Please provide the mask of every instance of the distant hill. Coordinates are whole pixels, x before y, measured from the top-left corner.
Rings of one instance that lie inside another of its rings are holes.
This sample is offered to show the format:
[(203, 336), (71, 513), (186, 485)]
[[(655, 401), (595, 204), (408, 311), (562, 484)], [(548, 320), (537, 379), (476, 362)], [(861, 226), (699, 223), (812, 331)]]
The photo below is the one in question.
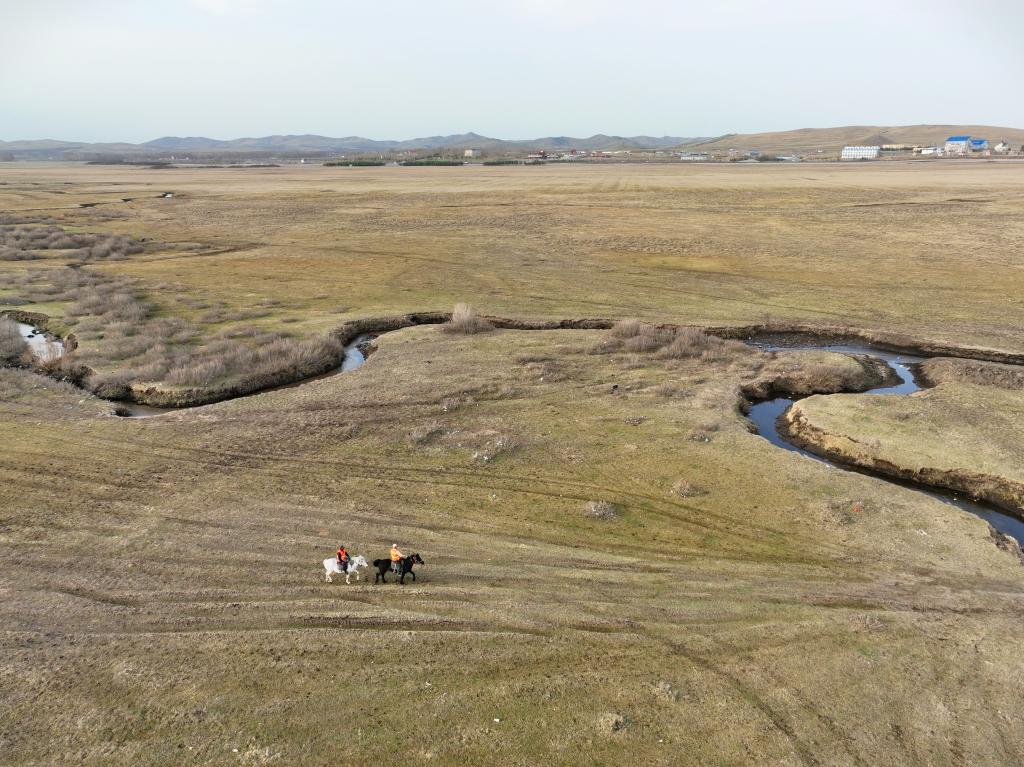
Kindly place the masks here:
[(728, 134), (720, 137), (620, 136), (597, 134), (586, 138), (557, 136), (518, 140), (497, 139), (474, 133), (424, 137), (406, 140), (378, 140), (356, 136), (335, 138), (317, 135), (279, 135), (222, 140), (203, 137), (166, 136), (139, 144), (119, 143), (90, 143), (48, 140), (0, 141), (0, 155), (22, 159), (89, 159), (117, 156), (133, 159), (150, 160), (170, 155), (212, 157), (224, 155), (251, 156), (317, 156), (417, 150), (433, 151), (475, 148), (492, 153), (546, 150), (562, 151), (572, 149), (595, 151), (680, 149), (723, 152), (729, 149), (756, 150), (766, 153), (814, 152), (819, 149), (831, 153), (846, 145), (907, 144), (940, 144), (950, 135), (966, 134), (987, 138), (993, 142), (1006, 140), (1015, 145), (1024, 144), (1024, 129), (989, 126), (957, 125), (917, 125), (913, 126), (850, 126), (749, 134)]
[(915, 125), (911, 126), (851, 126), (828, 128), (809, 128), (787, 131), (749, 134), (730, 134), (717, 138), (695, 142), (686, 142), (679, 148), (694, 149), (699, 146), (701, 151), (756, 150), (769, 153), (812, 152), (821, 149), (827, 152), (837, 151), (848, 145), (911, 144), (940, 145), (951, 135), (968, 135), (987, 138), (993, 143), (1003, 139), (1015, 145), (1024, 144), (1024, 129), (989, 126), (965, 125)]
[(197, 137), (166, 136), (139, 144), (102, 144), (43, 140), (0, 142), (0, 152), (26, 158), (71, 159), (94, 155), (121, 154), (154, 157), (170, 154), (208, 153), (268, 153), (324, 155), (350, 153), (477, 148), (488, 151), (579, 149), (583, 150), (660, 149), (701, 140), (697, 138), (636, 136), (626, 137), (598, 134), (588, 138), (554, 137), (520, 140), (498, 139), (471, 133), (425, 137), (407, 140), (377, 140), (355, 136), (336, 138), (314, 135), (283, 135), (225, 140)]

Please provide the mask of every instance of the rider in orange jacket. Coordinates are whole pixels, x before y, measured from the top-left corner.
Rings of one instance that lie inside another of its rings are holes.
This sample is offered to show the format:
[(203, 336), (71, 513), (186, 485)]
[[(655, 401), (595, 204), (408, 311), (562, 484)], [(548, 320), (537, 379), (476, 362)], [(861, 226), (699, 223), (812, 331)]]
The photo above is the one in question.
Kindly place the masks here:
[(399, 550), (397, 542), (391, 546), (390, 555), (392, 570), (397, 573), (399, 572), (400, 562), (404, 557), (404, 554)]

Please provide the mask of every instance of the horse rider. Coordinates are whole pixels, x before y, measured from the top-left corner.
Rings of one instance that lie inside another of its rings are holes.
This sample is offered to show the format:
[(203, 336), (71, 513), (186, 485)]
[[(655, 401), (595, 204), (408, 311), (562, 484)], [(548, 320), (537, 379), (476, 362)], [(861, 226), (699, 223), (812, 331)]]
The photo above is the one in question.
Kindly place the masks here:
[(344, 545), (340, 545), (336, 553), (338, 564), (342, 571), (347, 573), (350, 557)]
[(404, 554), (399, 549), (397, 543), (394, 543), (391, 548), (390, 553), (392, 571), (399, 574), (401, 560), (404, 559)]

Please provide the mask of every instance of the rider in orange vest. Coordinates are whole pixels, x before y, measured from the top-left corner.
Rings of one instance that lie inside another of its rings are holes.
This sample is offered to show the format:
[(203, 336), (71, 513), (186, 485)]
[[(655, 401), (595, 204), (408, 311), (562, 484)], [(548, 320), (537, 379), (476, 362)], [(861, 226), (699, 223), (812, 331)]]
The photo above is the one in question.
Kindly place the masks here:
[(347, 572), (347, 569), (349, 561), (349, 557), (348, 553), (343, 545), (340, 545), (337, 551), (337, 560), (343, 572)]
[(392, 545), (390, 552), (390, 556), (393, 572), (399, 572), (400, 560), (404, 558), (404, 556), (400, 550), (397, 543)]

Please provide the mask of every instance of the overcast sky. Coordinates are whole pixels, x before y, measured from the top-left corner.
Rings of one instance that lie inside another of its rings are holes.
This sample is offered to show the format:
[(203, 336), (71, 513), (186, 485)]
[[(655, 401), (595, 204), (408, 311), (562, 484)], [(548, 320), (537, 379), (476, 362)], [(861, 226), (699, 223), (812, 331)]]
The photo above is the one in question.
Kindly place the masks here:
[(672, 2), (591, 0), (504, 0), (493, 10), (477, 0), (87, 0), (0, 0), (0, 139), (50, 138), (93, 141), (144, 141), (164, 135), (202, 135), (216, 138), (301, 133), (395, 139), (473, 131), (501, 138), (596, 134), (697, 136), (856, 124), (961, 123), (1024, 127), (1024, 12), (1019, 0), (938, 0), (901, 2), (809, 0)]

